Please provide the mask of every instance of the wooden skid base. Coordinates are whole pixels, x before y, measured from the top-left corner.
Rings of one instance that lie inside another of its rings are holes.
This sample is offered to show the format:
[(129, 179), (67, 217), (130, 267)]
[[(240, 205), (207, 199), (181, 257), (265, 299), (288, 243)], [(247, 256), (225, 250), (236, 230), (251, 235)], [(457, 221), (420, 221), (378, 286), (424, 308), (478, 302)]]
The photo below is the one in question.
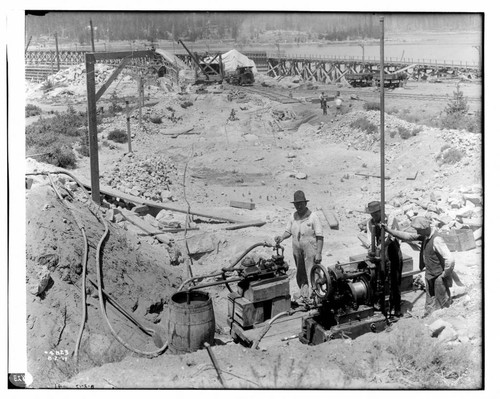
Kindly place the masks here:
[[(282, 338), (294, 336), (299, 334), (301, 330), (302, 318), (305, 313), (297, 313), (293, 315), (280, 318), (274, 322), (269, 330), (260, 342), (259, 347), (269, 347), (273, 345), (277, 346), (282, 343)], [(246, 346), (251, 346), (255, 340), (259, 338), (262, 331), (267, 325), (267, 322), (258, 324), (250, 329), (245, 329), (235, 321), (228, 317), (228, 324), (231, 328), (230, 332), (233, 339), (240, 342)]]
[(384, 315), (378, 314), (362, 320), (334, 326), (329, 329), (324, 328), (323, 326), (316, 321), (315, 317), (304, 318), (302, 324), (302, 330), (299, 336), (299, 339), (302, 343), (310, 345), (316, 345), (338, 338), (347, 337), (354, 339), (368, 332), (378, 332), (382, 331), (387, 327)]

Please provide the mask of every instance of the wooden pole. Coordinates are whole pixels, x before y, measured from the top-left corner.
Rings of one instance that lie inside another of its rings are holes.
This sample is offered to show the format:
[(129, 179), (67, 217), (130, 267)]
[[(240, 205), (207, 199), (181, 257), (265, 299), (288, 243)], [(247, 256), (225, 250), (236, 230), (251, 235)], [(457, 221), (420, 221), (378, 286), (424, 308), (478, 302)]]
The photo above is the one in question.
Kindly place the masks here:
[(139, 111), (139, 131), (143, 130), (142, 129), (142, 76), (140, 76), (138, 82), (138, 93)]
[(92, 21), (90, 18), (90, 28), (91, 40), (92, 48), (92, 52), (95, 52), (94, 35), (94, 31)]
[(32, 39), (32, 36), (30, 36), (29, 40), (28, 40), (25, 48), (25, 52), (27, 52), (28, 49)]
[(130, 154), (132, 151), (131, 139), (130, 120), (129, 101), (126, 101), (126, 120), (127, 128), (128, 144), (128, 148)]
[(87, 100), (88, 126), (89, 142), (90, 162), (91, 184), (91, 188), (92, 200), (99, 205), (101, 204), (100, 197), (99, 172), (98, 150), (97, 127), (97, 117), (95, 91), (95, 61), (92, 54), (85, 54), (86, 64), (87, 90)]
[(59, 55), (58, 44), (57, 31), (54, 35), (55, 37), (56, 55), (57, 71), (61, 70), (60, 69), (60, 64)]
[[(385, 223), (385, 119), (384, 76), (384, 18), (380, 17), (381, 28), (380, 51), (380, 136), (380, 166), (381, 170), (380, 174), (381, 178), (381, 221)], [(382, 280), (383, 288), (383, 305), (382, 312), (386, 316), (385, 299), (386, 290), (385, 285), (386, 278), (385, 274), (386, 270), (385, 255), (385, 230), (382, 226), (380, 239), (381, 245), (381, 249), (380, 258), (383, 281)]]

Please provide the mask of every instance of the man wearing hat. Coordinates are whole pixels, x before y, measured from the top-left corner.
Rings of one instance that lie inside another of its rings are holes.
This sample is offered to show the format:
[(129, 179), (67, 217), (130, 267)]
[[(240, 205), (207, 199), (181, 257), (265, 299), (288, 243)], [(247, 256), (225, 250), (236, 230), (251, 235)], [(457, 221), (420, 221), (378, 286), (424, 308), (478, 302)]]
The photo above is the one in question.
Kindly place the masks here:
[[(399, 241), (393, 237), (387, 237), (385, 243), (385, 258), (390, 271), (390, 298), (389, 296), (390, 311), (394, 311), (395, 317), (401, 317), (401, 294), (400, 290), (403, 261)], [(369, 256), (376, 257), (380, 257), (381, 237), (381, 205), (380, 201), (372, 201), (367, 205), (366, 212), (372, 216), (367, 222), (367, 230), (368, 242), (370, 246)], [(381, 300), (383, 307), (383, 296)]]
[(296, 279), (302, 298), (307, 301), (310, 297), (309, 282), (310, 274), (312, 267), (315, 263), (320, 263), (322, 259), (323, 237), (323, 232), (321, 223), (317, 214), (311, 211), (307, 207), (307, 201), (304, 192), (299, 190), (294, 193), (294, 199), (293, 203), (296, 210), (292, 215), (288, 222), (284, 232), (281, 236), (276, 236), (274, 241), (278, 244), (292, 235), (292, 242), (293, 254), (296, 267)]
[(452, 276), (455, 263), (454, 258), (442, 237), (437, 234), (437, 230), (430, 225), (430, 220), (424, 217), (418, 216), (412, 220), (411, 227), (415, 229), (417, 233), (411, 233), (394, 230), (389, 228), (384, 224), (386, 231), (393, 236), (405, 241), (420, 241), (420, 258), (419, 267), (422, 271), (425, 267), (426, 293), (425, 316), (435, 310), (447, 307), (451, 304), (450, 288), (452, 284)]

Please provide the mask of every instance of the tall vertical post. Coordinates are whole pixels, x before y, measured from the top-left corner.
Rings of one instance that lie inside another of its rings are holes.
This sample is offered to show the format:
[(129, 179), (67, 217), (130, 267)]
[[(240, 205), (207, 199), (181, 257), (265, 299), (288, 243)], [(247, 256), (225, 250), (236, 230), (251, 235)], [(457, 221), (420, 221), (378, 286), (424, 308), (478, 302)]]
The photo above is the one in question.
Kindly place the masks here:
[(90, 30), (91, 38), (92, 52), (95, 52), (94, 35), (94, 31), (93, 27), (92, 20), (90, 20)]
[(133, 152), (132, 151), (131, 138), (130, 119), (129, 101), (126, 101), (126, 121), (127, 129), (128, 147), (129, 153)]
[[(380, 152), (381, 200), (381, 219), (384, 224), (385, 222), (385, 145), (385, 105), (384, 90), (385, 92), (384, 83), (384, 19), (382, 16), (380, 19), (381, 28), (380, 49)], [(385, 302), (386, 288), (386, 270), (385, 247), (385, 230), (382, 226), (380, 239), (381, 245), (381, 249), (380, 258), (382, 275), (383, 279), (382, 283), (383, 287), (383, 306), (382, 311), (385, 316), (386, 314)]]
[(139, 115), (139, 130), (143, 129), (142, 128), (142, 108), (143, 104), (142, 93), (142, 87), (143, 83), (142, 80), (142, 76), (140, 76), (138, 80), (138, 95)]
[(61, 70), (60, 69), (59, 51), (58, 48), (58, 42), (57, 31), (54, 35), (55, 39), (56, 55), (57, 71)]
[(93, 54), (85, 53), (86, 67), (87, 89), (87, 103), (88, 125), (89, 142), (90, 162), (91, 184), (91, 190), (92, 200), (100, 206), (99, 166), (98, 155), (97, 122), (96, 102), (95, 79), (95, 59)]

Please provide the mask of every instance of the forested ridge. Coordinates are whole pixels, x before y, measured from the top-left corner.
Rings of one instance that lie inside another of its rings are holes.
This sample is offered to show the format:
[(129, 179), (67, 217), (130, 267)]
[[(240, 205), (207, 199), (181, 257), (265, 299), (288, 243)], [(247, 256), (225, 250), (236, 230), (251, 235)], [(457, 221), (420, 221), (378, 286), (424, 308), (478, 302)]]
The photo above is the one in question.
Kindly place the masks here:
[(84, 44), (89, 42), (89, 27), (91, 19), (97, 41), (134, 40), (176, 40), (180, 38), (186, 40), (222, 40), (255, 41), (264, 39), (265, 33), (271, 31), (286, 31), (290, 41), (303, 42), (316, 39), (325, 40), (367, 39), (380, 37), (379, 19), (383, 14), (386, 32), (451, 31), (475, 31), (482, 30), (482, 14), (420, 13), (389, 13), (385, 14), (365, 13), (337, 13), (283, 12), (277, 13), (237, 12), (107, 12), (32, 12), (26, 11), (26, 36), (42, 37), (56, 34), (62, 39), (66, 39)]

